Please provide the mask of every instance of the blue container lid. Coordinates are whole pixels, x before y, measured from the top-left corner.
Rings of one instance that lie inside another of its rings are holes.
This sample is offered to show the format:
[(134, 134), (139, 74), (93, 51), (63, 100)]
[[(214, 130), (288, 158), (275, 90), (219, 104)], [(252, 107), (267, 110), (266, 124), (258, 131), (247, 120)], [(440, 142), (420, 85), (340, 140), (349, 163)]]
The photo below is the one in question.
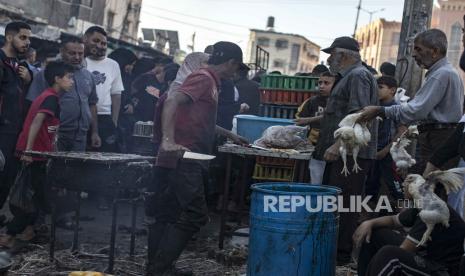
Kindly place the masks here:
[(289, 119), (275, 118), (268, 117), (264, 117), (249, 115), (236, 115), (235, 118), (239, 119), (255, 121), (270, 122), (285, 123), (290, 124), (294, 124), (293, 120)]
[(250, 187), (253, 191), (260, 192), (268, 194), (291, 195), (313, 195), (317, 194), (322, 195), (332, 195), (339, 194), (343, 191), (340, 188), (332, 186), (322, 185), (313, 185), (306, 183), (298, 183), (292, 182), (288, 183), (272, 182), (266, 183), (260, 183), (254, 184)]

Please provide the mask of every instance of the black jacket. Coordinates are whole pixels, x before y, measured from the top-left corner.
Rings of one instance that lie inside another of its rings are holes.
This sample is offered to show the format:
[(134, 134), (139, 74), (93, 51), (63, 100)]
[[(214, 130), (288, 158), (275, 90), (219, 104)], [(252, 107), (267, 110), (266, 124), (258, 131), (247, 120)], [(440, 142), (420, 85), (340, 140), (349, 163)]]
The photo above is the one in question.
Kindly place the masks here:
[(429, 161), (431, 163), (438, 168), (441, 167), (450, 160), (459, 156), (465, 160), (465, 133), (463, 132), (465, 123), (459, 123), (454, 132), (448, 139), (441, 144), (439, 148), (435, 151), (433, 155)]

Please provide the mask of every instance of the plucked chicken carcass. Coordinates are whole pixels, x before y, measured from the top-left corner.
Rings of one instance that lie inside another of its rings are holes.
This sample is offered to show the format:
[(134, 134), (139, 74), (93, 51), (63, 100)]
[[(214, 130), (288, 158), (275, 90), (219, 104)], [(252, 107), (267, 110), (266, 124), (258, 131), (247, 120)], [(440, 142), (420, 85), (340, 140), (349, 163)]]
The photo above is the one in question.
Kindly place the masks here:
[(407, 151), (406, 147), (410, 145), (411, 139), (415, 138), (419, 134), (417, 126), (411, 126), (397, 139), (398, 140), (391, 145), (390, 151), (392, 158), (396, 165), (400, 169), (407, 169), (411, 167), (416, 164), (416, 162)]
[(354, 162), (353, 171), (357, 173), (361, 169), (357, 162), (357, 157), (361, 147), (367, 146), (371, 139), (371, 135), (367, 127), (366, 123), (355, 123), (359, 118), (361, 113), (354, 113), (346, 116), (339, 124), (339, 128), (334, 133), (334, 138), (340, 141), (339, 151), (344, 164), (343, 171), (342, 169), (341, 174), (344, 173), (346, 177), (349, 173), (347, 166), (347, 155), (352, 154)]
[(450, 214), (447, 204), (434, 193), (436, 183), (439, 183), (443, 185), (447, 194), (452, 191), (456, 192), (462, 187), (464, 180), (465, 172), (465, 168), (456, 168), (445, 171), (435, 171), (430, 173), (425, 180), (421, 175), (413, 174), (407, 176), (403, 184), (404, 188), (411, 196), (417, 204), (417, 208), (421, 210), (419, 214), (420, 219), (426, 224), (427, 228), (421, 240), (417, 245), (418, 247), (424, 244), (431, 239), (430, 236), (436, 224), (440, 223), (449, 228), (449, 220)]
[(266, 129), (263, 133), (262, 137), (254, 142), (255, 145), (266, 148), (287, 149), (297, 149), (309, 143), (304, 137), (307, 130), (307, 127), (302, 127), (291, 125), (288, 126), (272, 126)]

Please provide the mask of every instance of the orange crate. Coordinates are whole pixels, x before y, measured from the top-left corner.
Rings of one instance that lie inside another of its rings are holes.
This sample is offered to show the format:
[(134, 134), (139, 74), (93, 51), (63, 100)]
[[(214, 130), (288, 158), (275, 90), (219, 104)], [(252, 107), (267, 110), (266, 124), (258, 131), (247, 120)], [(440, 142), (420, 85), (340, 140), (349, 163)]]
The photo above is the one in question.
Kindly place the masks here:
[(283, 158), (266, 157), (262, 156), (257, 156), (256, 160), (256, 164), (262, 165), (265, 166), (277, 166), (290, 167), (294, 167), (295, 163), (295, 160)]
[(257, 164), (256, 163), (254, 172), (253, 177), (256, 180), (279, 181), (292, 182), (294, 178), (294, 168), (292, 167), (284, 167), (268, 166), (264, 166)]

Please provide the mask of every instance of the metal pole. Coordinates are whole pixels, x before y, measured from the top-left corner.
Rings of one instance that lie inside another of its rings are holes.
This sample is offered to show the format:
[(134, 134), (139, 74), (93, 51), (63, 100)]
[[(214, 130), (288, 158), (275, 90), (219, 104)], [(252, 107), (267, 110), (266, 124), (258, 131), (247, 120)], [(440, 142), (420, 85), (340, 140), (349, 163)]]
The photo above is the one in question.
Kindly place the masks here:
[(359, 16), (361, 8), (362, 0), (359, 0), (359, 3), (357, 9), (357, 13), (356, 18), (354, 31), (353, 36), (355, 39), (356, 32), (358, 25)]
[(413, 45), (414, 39), (417, 34), (426, 30), (430, 27), (432, 12), (433, 0), (405, 0), (403, 17), (400, 36), (396, 72), (396, 77), (399, 82), (399, 86), (405, 89), (410, 97), (414, 96), (416, 92), (421, 86), (423, 75), (423, 71), (416, 63), (412, 56)]

